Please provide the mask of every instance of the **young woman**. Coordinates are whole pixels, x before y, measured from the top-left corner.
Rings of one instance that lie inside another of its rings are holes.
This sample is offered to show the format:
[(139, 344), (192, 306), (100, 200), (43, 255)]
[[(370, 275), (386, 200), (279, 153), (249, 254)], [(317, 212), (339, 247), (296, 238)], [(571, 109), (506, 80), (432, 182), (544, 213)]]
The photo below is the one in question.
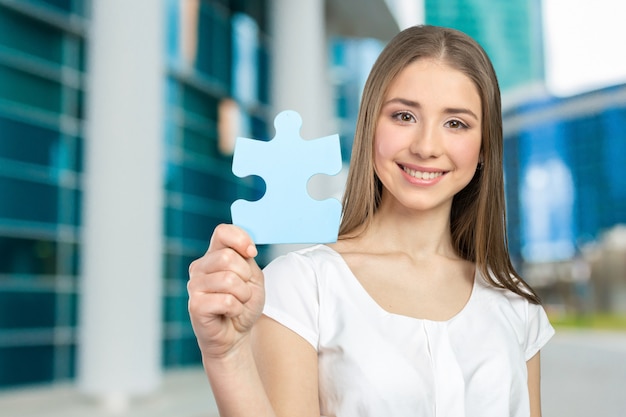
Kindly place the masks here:
[(318, 245), (280, 257), (261, 271), (254, 261), (256, 249), (248, 234), (233, 225), (220, 225), (215, 230), (207, 254), (190, 265), (189, 310), (207, 374), (222, 416), (413, 416), (540, 417), (539, 350), (554, 333), (535, 293), (513, 269), (507, 249), (502, 164), (502, 132), (499, 88), (492, 65), (482, 48), (472, 39), (456, 30), (422, 25), (401, 32), (386, 47), (372, 69), (363, 94), (346, 191), (339, 241), (331, 245)]

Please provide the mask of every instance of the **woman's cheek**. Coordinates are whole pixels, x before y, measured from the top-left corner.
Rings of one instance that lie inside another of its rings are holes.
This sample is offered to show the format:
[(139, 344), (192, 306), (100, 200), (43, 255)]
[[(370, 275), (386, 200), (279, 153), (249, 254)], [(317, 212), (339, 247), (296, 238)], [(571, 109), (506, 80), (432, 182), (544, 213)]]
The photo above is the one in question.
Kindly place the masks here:
[(384, 124), (381, 123), (377, 129), (374, 141), (374, 146), (375, 158), (386, 159), (391, 158), (400, 151), (399, 146), (400, 142), (399, 138), (395, 137), (396, 140), (390, 140), (390, 138), (394, 138), (394, 133), (393, 135), (392, 129), (386, 129)]

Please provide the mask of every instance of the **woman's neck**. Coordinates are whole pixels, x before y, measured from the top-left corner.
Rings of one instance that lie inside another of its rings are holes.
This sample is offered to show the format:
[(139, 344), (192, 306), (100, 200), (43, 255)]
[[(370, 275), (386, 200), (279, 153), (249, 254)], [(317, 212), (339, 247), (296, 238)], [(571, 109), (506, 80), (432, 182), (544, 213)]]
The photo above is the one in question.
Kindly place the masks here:
[(362, 236), (364, 241), (384, 250), (404, 252), (416, 258), (421, 258), (436, 255), (441, 255), (452, 258), (458, 257), (452, 245), (449, 218), (449, 211), (444, 207), (435, 210), (425, 211), (411, 211), (407, 209), (395, 209), (390, 206), (382, 204)]

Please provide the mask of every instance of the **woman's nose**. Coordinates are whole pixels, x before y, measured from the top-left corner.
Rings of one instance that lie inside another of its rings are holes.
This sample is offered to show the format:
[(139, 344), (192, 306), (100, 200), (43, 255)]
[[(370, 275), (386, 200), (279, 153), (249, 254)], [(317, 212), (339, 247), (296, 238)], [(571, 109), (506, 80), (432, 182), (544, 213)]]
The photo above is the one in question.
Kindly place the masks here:
[(441, 154), (442, 142), (441, 133), (437, 127), (424, 124), (415, 131), (413, 139), (410, 146), (410, 151), (414, 154), (418, 155), (421, 159), (426, 159), (440, 156)]

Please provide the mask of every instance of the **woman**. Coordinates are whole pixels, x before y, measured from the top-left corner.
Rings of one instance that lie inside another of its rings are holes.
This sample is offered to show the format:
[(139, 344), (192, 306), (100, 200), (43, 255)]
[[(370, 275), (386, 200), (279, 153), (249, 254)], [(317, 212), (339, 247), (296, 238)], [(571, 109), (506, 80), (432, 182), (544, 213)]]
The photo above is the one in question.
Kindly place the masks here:
[(339, 239), (335, 244), (315, 246), (278, 258), (262, 272), (253, 260), (257, 252), (248, 234), (230, 224), (216, 227), (207, 255), (190, 265), (190, 314), (212, 388), (222, 416), (534, 416), (540, 416), (539, 379), (539, 350), (554, 333), (535, 293), (514, 270), (507, 252), (502, 163), (502, 134), (499, 87), (491, 63), (483, 50), (474, 40), (455, 30), (420, 25), (401, 32), (388, 44), (374, 65), (364, 89), (346, 191)]

